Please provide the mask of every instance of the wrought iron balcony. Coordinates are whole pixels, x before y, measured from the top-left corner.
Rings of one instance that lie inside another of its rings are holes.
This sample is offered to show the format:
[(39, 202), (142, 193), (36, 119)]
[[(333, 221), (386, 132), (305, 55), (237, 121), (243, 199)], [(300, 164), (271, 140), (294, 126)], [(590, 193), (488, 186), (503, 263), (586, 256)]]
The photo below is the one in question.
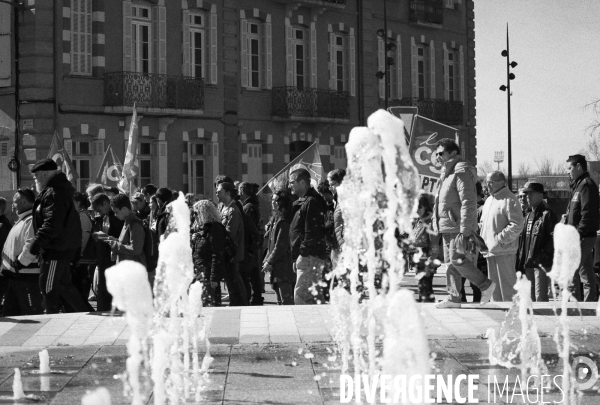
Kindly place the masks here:
[(443, 0), (410, 0), (409, 5), (410, 8), (409, 17), (410, 22), (419, 23), (443, 25), (443, 15), (444, 7)]
[(337, 91), (326, 89), (306, 88), (300, 89), (296, 87), (287, 86), (289, 87), (278, 87), (272, 89), (272, 115), (278, 117), (286, 118), (297, 117), (305, 117), (337, 119), (349, 119), (349, 93), (345, 91)]
[(451, 101), (431, 99), (404, 98), (402, 99), (392, 103), (392, 104), (403, 106), (416, 106), (418, 109), (418, 114), (431, 119), (445, 124), (454, 125), (463, 125), (463, 103), (459, 101)]
[(198, 110), (204, 108), (204, 86), (203, 79), (183, 76), (156, 74), (147, 74), (132, 72), (113, 72), (104, 74), (104, 105), (109, 106), (131, 106), (135, 103), (138, 106), (153, 108), (165, 108)]
[(328, 6), (332, 6), (335, 8), (344, 8), (346, 4), (347, 0), (273, 0), (279, 3), (288, 4), (292, 6), (296, 9), (300, 6), (310, 8)]

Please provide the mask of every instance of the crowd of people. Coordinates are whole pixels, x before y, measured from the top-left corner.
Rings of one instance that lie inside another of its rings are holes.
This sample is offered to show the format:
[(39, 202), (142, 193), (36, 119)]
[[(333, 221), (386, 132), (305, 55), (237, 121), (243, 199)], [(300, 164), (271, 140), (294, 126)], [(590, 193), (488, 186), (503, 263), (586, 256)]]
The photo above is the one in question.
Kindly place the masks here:
[[(148, 184), (131, 196), (121, 193), (118, 188), (93, 183), (83, 192), (78, 192), (52, 159), (44, 159), (31, 167), (36, 189), (20, 189), (14, 194), (12, 208), (18, 219), (13, 225), (5, 215), (0, 215), (0, 244), (3, 250), (0, 271), (0, 300), (3, 316), (28, 315), (47, 313), (93, 311), (90, 301), (96, 301), (96, 311), (109, 311), (112, 307), (112, 298), (106, 287), (105, 270), (121, 261), (128, 260), (139, 262), (147, 268), (149, 284), (153, 285), (158, 261), (159, 245), (168, 233), (172, 202), (180, 195), (177, 191)], [(328, 299), (328, 274), (331, 270), (331, 256), (338, 254), (343, 241), (343, 228), (340, 210), (336, 211), (335, 192), (345, 173), (342, 169), (330, 173), (331, 184), (324, 180), (317, 189), (312, 187), (309, 171), (299, 169), (290, 174), (289, 187), (272, 193), (272, 215), (265, 225), (257, 195), (259, 184), (238, 182), (225, 175), (217, 176), (214, 184), (218, 203), (188, 194), (186, 198), (192, 222), (190, 231), (195, 280), (203, 283), (203, 306), (220, 306), (226, 297), (231, 306), (262, 305), (266, 276), (276, 294), (278, 304), (284, 305), (325, 303)], [(0, 198), (0, 213), (6, 212), (6, 200)], [(227, 290), (225, 294), (221, 290), (223, 281)]]
[[(437, 144), (436, 156), (442, 164), (442, 171), (431, 214), (429, 237), (423, 243), (434, 252), (429, 258), (431, 263), (436, 259), (448, 264), (446, 278), (448, 297), (435, 305), (439, 308), (459, 308), (466, 299), (464, 292), (464, 283), (467, 279), (473, 288), (473, 300), (485, 304), (490, 301), (511, 301), (516, 293), (515, 287), (519, 271), (531, 281), (531, 297), (534, 302), (548, 302), (550, 282), (547, 274), (551, 271), (554, 254), (554, 229), (559, 219), (545, 199), (544, 185), (538, 182), (529, 182), (515, 195), (510, 189), (504, 174), (498, 170), (487, 174), (484, 187), (477, 181), (476, 170), (461, 157), (459, 147), (452, 139), (442, 139)], [(586, 157), (578, 154), (567, 157), (567, 166), (571, 191), (567, 210), (560, 221), (576, 228), (580, 237), (581, 261), (568, 289), (578, 301), (598, 301), (596, 277), (594, 269), (594, 252), (600, 220), (598, 187), (588, 173)], [(420, 279), (421, 297), (431, 299), (433, 293), (426, 277)], [(419, 210), (429, 211), (428, 205), (420, 201)], [(429, 217), (420, 213), (421, 221), (429, 221)]]
[[(106, 287), (105, 270), (121, 261), (131, 260), (147, 267), (149, 284), (154, 284), (160, 243), (170, 231), (171, 203), (180, 195), (177, 191), (148, 184), (130, 197), (115, 188), (92, 183), (83, 193), (77, 191), (52, 159), (43, 159), (31, 167), (36, 189), (18, 189), (13, 197), (12, 209), (19, 219), (13, 224), (6, 218), (7, 201), (0, 197), (0, 245), (2, 249), (2, 264), (0, 268), (0, 298), (3, 316), (47, 313), (93, 311), (90, 300), (96, 300), (98, 312), (112, 310), (112, 298)], [(344, 220), (336, 189), (344, 182), (345, 170), (335, 169), (315, 188), (306, 169), (291, 171), (286, 187), (272, 192), (270, 219), (263, 221), (258, 196), (259, 184), (235, 181), (226, 175), (217, 176), (214, 183), (218, 203), (188, 194), (186, 198), (191, 217), (190, 241), (195, 280), (203, 284), (203, 306), (221, 306), (226, 297), (230, 306), (263, 305), (266, 277), (280, 305), (307, 305), (328, 303), (331, 284), (346, 282), (332, 278), (332, 271), (339, 259), (344, 243)], [(418, 301), (434, 303), (433, 276), (441, 263), (447, 263), (446, 282), (448, 297), (435, 305), (439, 308), (458, 308), (466, 301), (465, 280), (470, 282), (475, 302), (512, 301), (518, 271), (532, 281), (531, 299), (540, 302), (549, 300), (549, 273), (553, 260), (553, 231), (559, 219), (544, 199), (544, 185), (531, 181), (516, 195), (512, 193), (502, 171), (488, 173), (483, 186), (477, 179), (476, 169), (461, 157), (459, 146), (452, 139), (442, 139), (437, 144), (436, 157), (443, 167), (436, 194), (421, 193), (412, 236), (397, 236), (405, 250), (407, 267), (415, 271), (418, 281)], [(567, 159), (571, 186), (569, 205), (561, 220), (579, 231), (582, 256), (580, 266), (571, 284), (571, 291), (577, 300), (594, 301), (598, 299), (594, 260), (594, 251), (600, 216), (598, 187), (588, 174), (585, 156), (573, 155)]]

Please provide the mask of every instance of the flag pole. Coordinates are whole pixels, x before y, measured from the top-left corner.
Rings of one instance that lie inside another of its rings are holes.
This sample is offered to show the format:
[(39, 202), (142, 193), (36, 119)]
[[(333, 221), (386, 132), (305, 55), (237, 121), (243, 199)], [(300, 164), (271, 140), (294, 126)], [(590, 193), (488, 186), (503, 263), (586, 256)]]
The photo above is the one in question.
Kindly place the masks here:
[(289, 163), (276, 174), (270, 179), (265, 183), (265, 185), (258, 190), (257, 195), (261, 193), (271, 180), (277, 177), (282, 173), (289, 169), (291, 166), (296, 160), (299, 157), (307, 150), (311, 148), (312, 146), (316, 145), (316, 142), (313, 142), (310, 146), (293, 160)]

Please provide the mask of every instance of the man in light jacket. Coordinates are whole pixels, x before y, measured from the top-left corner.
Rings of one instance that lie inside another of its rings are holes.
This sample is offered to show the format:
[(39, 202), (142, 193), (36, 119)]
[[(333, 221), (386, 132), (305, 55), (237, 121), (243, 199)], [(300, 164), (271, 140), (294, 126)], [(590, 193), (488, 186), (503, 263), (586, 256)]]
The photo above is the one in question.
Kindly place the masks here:
[(476, 177), (475, 168), (468, 164), (460, 155), (460, 148), (452, 139), (444, 138), (437, 142), (436, 154), (438, 161), (443, 164), (442, 172), (438, 183), (432, 222), (433, 230), (441, 234), (443, 242), (443, 258), (445, 263), (449, 263), (446, 274), (448, 295), (447, 299), (436, 304), (436, 308), (461, 308), (461, 277), (465, 277), (482, 291), (481, 306), (490, 301), (495, 285), (489, 278), (476, 267), (478, 251), (465, 251), (464, 243), (469, 240), (477, 230)]
[(523, 229), (524, 220), (521, 205), (517, 196), (508, 189), (503, 172), (495, 171), (487, 175), (486, 182), (490, 195), (483, 207), (481, 219), (481, 236), (484, 240), (488, 248), (488, 252), (484, 254), (488, 264), (488, 275), (498, 286), (493, 295), (494, 301), (511, 301), (515, 293), (514, 286), (516, 282), (516, 254), (518, 249), (519, 237)]

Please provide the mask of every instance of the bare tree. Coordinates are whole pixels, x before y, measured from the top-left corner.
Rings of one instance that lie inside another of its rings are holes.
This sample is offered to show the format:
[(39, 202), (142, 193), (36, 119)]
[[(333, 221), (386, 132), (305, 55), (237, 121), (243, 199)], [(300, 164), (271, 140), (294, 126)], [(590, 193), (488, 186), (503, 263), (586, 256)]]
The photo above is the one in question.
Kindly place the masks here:
[(554, 161), (554, 160), (544, 155), (540, 160), (535, 160), (538, 170), (536, 175), (545, 176), (556, 175), (558, 166)]
[(495, 169), (492, 162), (487, 160), (486, 161), (480, 162), (477, 166), (477, 170), (479, 177), (486, 177), (487, 174), (495, 170)]
[(532, 173), (532, 171), (529, 163), (524, 162), (520, 162), (517, 168), (517, 173), (519, 177), (529, 177)]
[[(594, 119), (592, 123), (586, 128), (586, 132), (590, 134), (590, 139), (586, 143), (586, 151), (580, 151), (580, 153), (585, 155), (588, 160), (600, 160), (600, 120)], [(596, 116), (600, 116), (600, 99), (597, 99), (589, 103), (584, 106), (584, 110), (592, 110)]]

